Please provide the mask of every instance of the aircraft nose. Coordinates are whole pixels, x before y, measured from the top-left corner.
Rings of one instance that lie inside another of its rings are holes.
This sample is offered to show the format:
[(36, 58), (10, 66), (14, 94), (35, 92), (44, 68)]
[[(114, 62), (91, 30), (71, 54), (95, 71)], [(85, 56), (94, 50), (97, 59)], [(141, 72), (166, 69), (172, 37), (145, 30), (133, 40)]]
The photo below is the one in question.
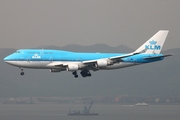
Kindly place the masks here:
[(5, 57), (4, 60), (5, 63), (8, 59), (8, 57)]
[(12, 55), (10, 55), (4, 58), (4, 62), (11, 65), (14, 65), (15, 63), (16, 62), (12, 61)]
[(4, 62), (8, 63), (10, 60), (10, 56), (8, 56), (4, 58)]

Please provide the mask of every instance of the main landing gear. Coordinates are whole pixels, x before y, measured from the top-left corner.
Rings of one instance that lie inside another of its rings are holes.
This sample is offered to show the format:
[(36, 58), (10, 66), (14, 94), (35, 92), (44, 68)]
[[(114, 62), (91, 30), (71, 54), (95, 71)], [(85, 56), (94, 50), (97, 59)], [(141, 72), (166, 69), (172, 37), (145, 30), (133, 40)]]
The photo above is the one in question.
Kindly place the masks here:
[(78, 78), (77, 72), (75, 71), (71, 74), (73, 74), (75, 78)]
[(24, 74), (22, 67), (21, 69), (20, 67), (21, 71), (20, 75), (22, 75), (22, 77), (25, 73)]
[(89, 70), (84, 70), (79, 73), (83, 76), (81, 77), (90, 77), (91, 76), (91, 72), (90, 74)]
[[(91, 72), (90, 74), (89, 70), (83, 70), (79, 73), (83, 76), (81, 77), (90, 77), (91, 76)], [(75, 71), (71, 73), (73, 74), (75, 78), (79, 78), (78, 77), (77, 71)]]

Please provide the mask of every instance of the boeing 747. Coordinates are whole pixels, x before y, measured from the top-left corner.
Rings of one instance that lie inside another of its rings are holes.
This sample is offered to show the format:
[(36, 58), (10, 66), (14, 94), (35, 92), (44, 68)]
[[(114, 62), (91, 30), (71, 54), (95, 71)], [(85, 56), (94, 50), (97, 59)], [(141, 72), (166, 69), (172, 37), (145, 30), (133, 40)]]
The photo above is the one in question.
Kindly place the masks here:
[(153, 36), (141, 46), (138, 49), (131, 53), (93, 53), (75, 52), (59, 50), (39, 49), (22, 49), (18, 50), (14, 53), (4, 58), (4, 62), (8, 63), (9, 64), (20, 68), (21, 70), (21, 75), (24, 75), (23, 69), (25, 68), (38, 69), (49, 69), (51, 73), (52, 72), (70, 71), (75, 76), (73, 77), (78, 78), (78, 74), (77, 71), (80, 70), (80, 74), (84, 77), (90, 77), (91, 75), (90, 71), (106, 70), (117, 69), (134, 66), (137, 65), (154, 62), (162, 60), (166, 57), (171, 56), (170, 54), (168, 55), (164, 55), (160, 53), (169, 31), (167, 30), (160, 30)]

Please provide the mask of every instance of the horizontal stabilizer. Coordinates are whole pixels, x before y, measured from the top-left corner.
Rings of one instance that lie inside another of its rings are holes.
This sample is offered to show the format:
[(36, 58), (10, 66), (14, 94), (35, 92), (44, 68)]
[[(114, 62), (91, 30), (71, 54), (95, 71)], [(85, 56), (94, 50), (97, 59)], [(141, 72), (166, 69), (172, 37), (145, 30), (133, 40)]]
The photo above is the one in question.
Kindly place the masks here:
[(157, 56), (142, 58), (145, 60), (149, 60), (161, 58), (172, 56), (173, 55), (169, 54), (167, 55)]

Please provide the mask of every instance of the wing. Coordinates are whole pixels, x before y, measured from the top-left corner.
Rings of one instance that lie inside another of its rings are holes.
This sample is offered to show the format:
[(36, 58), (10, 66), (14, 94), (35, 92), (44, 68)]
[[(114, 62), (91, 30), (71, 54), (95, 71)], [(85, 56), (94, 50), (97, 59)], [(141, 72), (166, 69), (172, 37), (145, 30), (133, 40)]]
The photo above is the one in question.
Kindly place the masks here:
[(84, 69), (92, 70), (95, 71), (100, 70), (100, 69), (109, 65), (114, 65), (112, 64), (118, 63), (123, 61), (122, 58), (124, 58), (132, 56), (139, 54), (141, 53), (128, 53), (130, 54), (119, 55), (121, 56), (116, 56), (108, 58), (97, 59), (93, 60), (84, 61), (81, 63), (85, 64), (86, 67)]
[[(136, 55), (141, 53), (145, 51), (144, 49), (143, 51), (142, 51), (138, 53), (133, 52), (133, 53), (126, 54), (118, 56), (110, 57), (111, 58), (106, 58), (91, 60), (79, 62), (73, 63), (73, 64), (79, 65), (80, 66), (84, 66), (79, 69), (83, 69), (91, 70), (95, 71), (100, 70), (101, 67), (106, 67), (104, 66), (110, 65), (121, 62), (122, 60), (123, 62), (122, 58), (124, 58)], [(65, 68), (71, 64), (72, 64), (72, 63), (66, 62), (53, 62), (49, 64), (48, 63), (47, 67), (51, 67), (59, 69), (60, 68)], [(101, 64), (102, 62), (102, 66)]]
[[(100, 69), (100, 67), (105, 67), (108, 65), (112, 65), (116, 63), (122, 62), (123, 61), (122, 58), (124, 58), (132, 56), (139, 54), (144, 53), (147, 51), (147, 48), (144, 49), (138, 52), (133, 52), (131, 53), (118, 56), (116, 56), (108, 58), (99, 59), (93, 60), (83, 61), (82, 63), (86, 65), (87, 67), (86, 68), (90, 70), (96, 71)], [(104, 65), (104, 66), (101, 64), (103, 66), (99, 66), (97, 65), (98, 63), (103, 63)]]
[(122, 58), (124, 58), (132, 56), (139, 54), (141, 53), (129, 53), (131, 54), (127, 54), (119, 56), (110, 57), (109, 59), (113, 61), (115, 63), (117, 63), (123, 61)]
[[(147, 49), (143, 49), (143, 50), (139, 52), (135, 52), (131, 53), (118, 56), (116, 56), (108, 58), (105, 58), (103, 59), (110, 60), (114, 63), (117, 63), (123, 61), (122, 58), (124, 58), (132, 56), (139, 54), (144, 53), (148, 50)], [(95, 63), (99, 60), (100, 60), (102, 59), (97, 59), (95, 60), (83, 61), (82, 63), (86, 64), (90, 64)]]
[(122, 60), (122, 58), (133, 56), (141, 53), (131, 53), (129, 54), (128, 54), (117, 56), (112, 57), (108, 58), (98, 59), (92, 60), (84, 61), (81, 63), (87, 64), (91, 64), (95, 63), (99, 60), (109, 60), (113, 61), (113, 63), (121, 62)]

